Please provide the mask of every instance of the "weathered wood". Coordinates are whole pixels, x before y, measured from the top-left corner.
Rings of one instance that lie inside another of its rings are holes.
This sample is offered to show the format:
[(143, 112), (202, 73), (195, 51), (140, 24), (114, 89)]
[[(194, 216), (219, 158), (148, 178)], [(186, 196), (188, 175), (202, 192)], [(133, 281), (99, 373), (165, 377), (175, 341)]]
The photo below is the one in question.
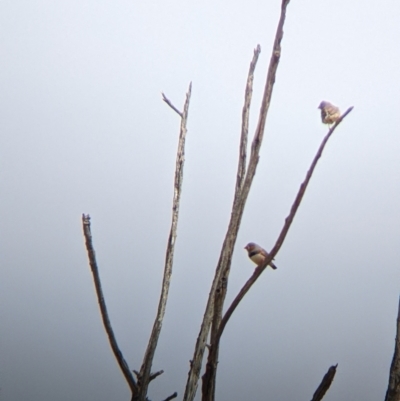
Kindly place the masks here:
[[(280, 44), (283, 36), (283, 28), (286, 12), (286, 8), (290, 0), (282, 0), (281, 13), (269, 67), (257, 126), (252, 143), (250, 159), (247, 171), (245, 167), (246, 155), (244, 148), (247, 144), (248, 122), (248, 110), (250, 106), (251, 92), (246, 90), (245, 103), (242, 115), (242, 131), (238, 169), (235, 194), (229, 226), (222, 246), (220, 255), (199, 334), (197, 340), (185, 390), (184, 401), (193, 401), (196, 393), (207, 337), (212, 323), (211, 340), (211, 345), (217, 336), (223, 308), (233, 252), (245, 205), (259, 160), (259, 152), (261, 147), (267, 115), (275, 81), (277, 67), (279, 63), (281, 50)], [(210, 401), (214, 399), (215, 379), (219, 346), (215, 345), (213, 354), (209, 353), (209, 370), (212, 366), (212, 374), (206, 374), (203, 379), (203, 389), (207, 389), (206, 399)], [(254, 69), (258, 56), (256, 50), (254, 59)], [(251, 64), (250, 73), (253, 67)], [(204, 382), (206, 378), (208, 383)]]
[(399, 300), (397, 322), (396, 333), (394, 354), (392, 360), (390, 371), (388, 387), (386, 392), (385, 401), (400, 401), (400, 297)]
[(152, 330), (144, 357), (140, 372), (141, 382), (138, 401), (146, 401), (148, 387), (151, 380), (151, 368), (159, 338), (165, 313), (169, 290), (172, 273), (173, 261), (179, 213), (180, 200), (182, 188), (183, 176), (183, 170), (185, 158), (185, 142), (187, 130), (187, 121), (191, 94), (192, 84), (190, 83), (185, 102), (183, 112), (179, 111), (163, 93), (162, 95), (164, 101), (175, 111), (180, 115), (181, 120), (176, 163), (173, 200), (172, 211), (172, 221), (167, 246), (162, 286), (157, 313), (154, 321)]
[(83, 229), (90, 267), (92, 272), (94, 282), (103, 324), (109, 340), (110, 345), (119, 366), (130, 388), (133, 397), (137, 395), (139, 390), (138, 386), (118, 345), (114, 332), (112, 328), (107, 309), (102, 289), (95, 253), (92, 240), (90, 216), (83, 214), (82, 217), (82, 221)]

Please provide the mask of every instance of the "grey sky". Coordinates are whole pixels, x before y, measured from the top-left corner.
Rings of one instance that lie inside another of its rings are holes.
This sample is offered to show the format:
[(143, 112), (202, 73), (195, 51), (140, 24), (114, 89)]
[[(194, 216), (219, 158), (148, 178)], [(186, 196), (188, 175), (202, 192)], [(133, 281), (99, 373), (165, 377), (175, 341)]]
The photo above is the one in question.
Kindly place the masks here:
[[(139, 368), (156, 309), (171, 214), (172, 184), (180, 119), (161, 101), (161, 90), (180, 108), (190, 80), (194, 82), (189, 117), (184, 185), (171, 294), (154, 368), (166, 371), (150, 388), (150, 398), (157, 401), (176, 391), (182, 396), (189, 364), (232, 203), (245, 79), (254, 47), (260, 42), (262, 50), (256, 73), (252, 120), (253, 133), (281, 0), (213, 1), (34, 1), (1, 1), (0, 6), (0, 249), (2, 278), (0, 282), (0, 399), (7, 401), (127, 400), (130, 394), (113, 358), (102, 327), (83, 242), (80, 218), (82, 212), (91, 213), (94, 241), (110, 314), (118, 339), (132, 369)], [(333, 136), (316, 171), (285, 244), (275, 260), (279, 270), (267, 270), (241, 304), (225, 331), (220, 358), (217, 394), (219, 400), (260, 399), (279, 401), (309, 399), (329, 365), (339, 363), (338, 373), (326, 401), (383, 399), (393, 350), (399, 285), (400, 123), (400, 4), (396, 1), (292, 0), (289, 6), (282, 52), (259, 165), (234, 253), (228, 300), (233, 297), (254, 269), (242, 247), (251, 240), (271, 249), (313, 155), (327, 129), (320, 122), (318, 102), (328, 99), (343, 109), (356, 106)]]

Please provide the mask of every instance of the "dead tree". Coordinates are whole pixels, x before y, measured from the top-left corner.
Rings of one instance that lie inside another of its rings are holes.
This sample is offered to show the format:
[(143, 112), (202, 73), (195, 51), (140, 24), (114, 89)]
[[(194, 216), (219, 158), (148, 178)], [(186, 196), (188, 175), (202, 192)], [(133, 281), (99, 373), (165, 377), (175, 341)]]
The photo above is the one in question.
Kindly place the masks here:
[[(214, 401), (220, 341), (225, 328), (230, 318), (244, 297), (282, 247), (318, 162), (330, 138), (346, 116), (352, 111), (353, 107), (348, 108), (329, 130), (320, 145), (292, 204), (290, 211), (274, 244), (263, 264), (257, 267), (224, 313), (224, 303), (228, 288), (228, 281), (233, 253), (245, 206), (257, 168), (260, 150), (262, 145), (265, 125), (282, 50), (281, 45), (286, 14), (286, 10), (290, 0), (281, 0), (281, 11), (267, 74), (257, 127), (252, 139), (249, 161), (247, 159), (250, 108), (252, 96), (254, 71), (261, 51), (260, 45), (256, 48), (250, 65), (245, 92), (237, 173), (231, 216), (210, 290), (208, 299), (190, 365), (183, 400), (193, 401), (196, 394), (206, 347), (208, 351), (207, 361), (202, 379), (202, 401)], [(152, 373), (152, 364), (161, 331), (163, 319), (165, 314), (172, 271), (182, 185), (188, 113), (191, 94), (191, 83), (181, 112), (163, 93), (163, 99), (180, 117), (180, 131), (176, 162), (171, 226), (167, 246), (162, 285), (158, 308), (145, 354), (139, 371), (131, 370), (118, 345), (108, 314), (102, 290), (97, 262), (93, 245), (89, 215), (82, 215), (83, 229), (89, 261), (104, 327), (107, 334), (112, 351), (131, 392), (131, 401), (146, 401), (150, 382), (163, 373), (162, 370)], [(400, 401), (400, 303), (399, 305), (396, 344), (385, 401)], [(320, 401), (328, 390), (335, 376), (337, 364), (329, 368), (313, 396), (311, 401)], [(165, 401), (178, 397), (175, 392), (165, 399)]]

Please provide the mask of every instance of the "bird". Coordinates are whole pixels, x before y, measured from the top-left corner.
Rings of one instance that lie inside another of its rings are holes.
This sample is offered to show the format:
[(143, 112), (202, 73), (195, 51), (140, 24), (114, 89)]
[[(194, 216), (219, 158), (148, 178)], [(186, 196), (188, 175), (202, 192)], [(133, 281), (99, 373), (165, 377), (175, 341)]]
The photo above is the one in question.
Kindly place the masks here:
[(330, 125), (336, 122), (340, 117), (340, 112), (339, 108), (326, 101), (322, 101), (318, 107), (321, 111), (321, 118), (323, 123), (326, 124)]
[[(267, 251), (257, 244), (253, 242), (250, 242), (243, 248), (247, 250), (249, 258), (255, 263), (259, 266), (262, 264), (269, 255)], [(274, 270), (278, 267), (271, 261), (269, 264)]]

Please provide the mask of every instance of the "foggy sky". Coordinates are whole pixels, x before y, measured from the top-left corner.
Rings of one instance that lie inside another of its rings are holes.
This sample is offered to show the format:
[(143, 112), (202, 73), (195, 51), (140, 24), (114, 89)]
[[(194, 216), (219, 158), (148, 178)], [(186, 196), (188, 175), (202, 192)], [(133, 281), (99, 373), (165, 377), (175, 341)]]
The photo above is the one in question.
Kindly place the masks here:
[[(161, 101), (161, 90), (181, 109), (190, 80), (194, 83), (189, 115), (183, 190), (170, 297), (153, 369), (166, 371), (150, 387), (149, 399), (160, 400), (177, 390), (181, 399), (193, 350), (230, 213), (235, 181), (244, 90), (250, 59), (258, 42), (262, 48), (255, 79), (250, 136), (254, 131), (280, 7), (280, 0), (214, 1), (36, 1), (1, 1), (0, 6), (0, 266), (0, 401), (129, 400), (129, 390), (112, 355), (102, 324), (86, 255), (80, 220), (82, 212), (91, 214), (93, 239), (110, 316), (118, 340), (131, 368), (139, 370), (157, 307), (170, 222), (179, 117)], [(251, 240), (271, 249), (305, 173), (327, 128), (321, 124), (317, 105), (327, 99), (342, 108), (356, 107), (335, 132), (322, 157), (287, 238), (276, 259), (278, 270), (267, 269), (240, 305), (225, 330), (220, 357), (217, 386), (217, 400), (266, 399), (277, 401), (310, 399), (328, 366), (338, 363), (338, 372), (325, 400), (383, 400), (393, 351), (399, 287), (400, 121), (400, 6), (397, 1), (292, 0), (288, 7), (282, 51), (258, 169), (246, 207), (233, 258), (227, 302), (231, 300), (254, 270), (242, 246)]]

